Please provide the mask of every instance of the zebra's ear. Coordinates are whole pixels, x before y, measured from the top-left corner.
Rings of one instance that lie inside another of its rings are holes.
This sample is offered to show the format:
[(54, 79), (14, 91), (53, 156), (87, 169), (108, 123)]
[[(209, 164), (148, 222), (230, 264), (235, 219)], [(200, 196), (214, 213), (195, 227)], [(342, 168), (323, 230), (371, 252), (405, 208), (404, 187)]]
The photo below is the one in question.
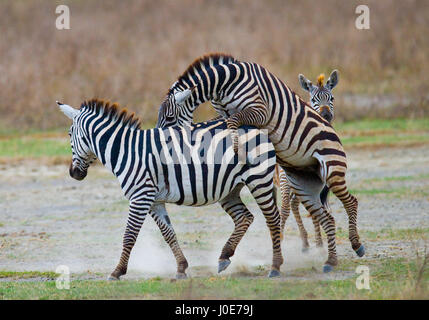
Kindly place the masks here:
[(312, 87), (312, 82), (305, 77), (304, 75), (300, 74), (299, 75), (299, 80), (301, 87), (305, 90), (310, 92)]
[(331, 74), (328, 80), (327, 79), (326, 87), (330, 90), (332, 90), (338, 83), (339, 79), (338, 70), (334, 70)]
[(56, 101), (57, 104), (62, 112), (69, 118), (73, 120), (75, 116), (76, 117), (79, 113), (79, 110), (77, 110), (68, 105), (62, 103), (58, 101)]
[(193, 88), (187, 89), (186, 89), (183, 91), (178, 92), (174, 94), (175, 100), (177, 104), (181, 104), (188, 99), (193, 92), (195, 90), (196, 86), (191, 87)]

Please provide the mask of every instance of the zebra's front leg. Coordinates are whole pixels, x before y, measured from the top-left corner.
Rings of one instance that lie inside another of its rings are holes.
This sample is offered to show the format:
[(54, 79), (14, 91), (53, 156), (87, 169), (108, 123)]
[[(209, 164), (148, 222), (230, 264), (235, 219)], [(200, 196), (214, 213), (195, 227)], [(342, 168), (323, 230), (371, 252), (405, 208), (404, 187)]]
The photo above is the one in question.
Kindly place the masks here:
[(129, 258), (132, 248), (133, 248), (142, 225), (153, 203), (153, 197), (149, 197), (144, 199), (132, 201), (130, 203), (128, 219), (126, 228), (123, 239), (123, 248), (119, 263), (115, 269), (110, 276), (108, 280), (119, 280), (121, 276), (126, 274), (128, 265)]
[(306, 230), (303, 224), (300, 213), (299, 212), (299, 199), (294, 195), (293, 194), (291, 201), (291, 205), (292, 211), (298, 226), (302, 243), (302, 252), (307, 252), (309, 248), (308, 235)]
[(159, 228), (166, 242), (170, 247), (175, 257), (177, 265), (177, 270), (176, 279), (183, 279), (187, 278), (186, 272), (185, 272), (188, 266), (188, 263), (180, 247), (174, 230), (165, 207), (165, 203), (155, 203), (152, 208), (151, 215), (155, 221)]
[(226, 120), (228, 129), (232, 130), (231, 131), (231, 136), (233, 143), (233, 151), (238, 154), (239, 138), (237, 129), (242, 125), (247, 125), (260, 126), (264, 125), (267, 119), (267, 109), (265, 105), (261, 102), (253, 102), (248, 105), (242, 110), (234, 114)]
[(237, 246), (246, 232), (252, 222), (254, 218), (252, 214), (248, 211), (247, 207), (243, 204), (240, 198), (239, 191), (234, 190), (232, 194), (226, 198), (221, 200), (220, 203), (225, 211), (230, 215), (233, 220), (235, 225), (234, 230), (230, 237), (227, 241), (222, 250), (221, 254), (219, 258), (218, 267), (218, 273), (224, 271), (231, 263), (230, 259), (234, 254)]

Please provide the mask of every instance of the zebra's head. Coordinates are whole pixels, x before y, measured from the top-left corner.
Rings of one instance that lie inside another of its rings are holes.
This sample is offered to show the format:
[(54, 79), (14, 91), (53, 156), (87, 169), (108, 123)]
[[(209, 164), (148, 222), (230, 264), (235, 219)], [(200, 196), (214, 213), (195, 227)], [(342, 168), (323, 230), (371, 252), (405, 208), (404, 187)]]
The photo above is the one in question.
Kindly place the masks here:
[(190, 124), (193, 119), (193, 114), (194, 108), (191, 103), (186, 103), (189, 98), (196, 87), (189, 88), (182, 90), (184, 89), (173, 88), (176, 86), (174, 85), (169, 91), (166, 97), (162, 103), (159, 109), (158, 117), (158, 121), (156, 126), (162, 128), (177, 125)]
[(334, 113), (334, 105), (333, 107), (334, 98), (332, 92), (333, 89), (337, 84), (339, 80), (338, 71), (334, 69), (325, 85), (324, 82), (324, 78), (325, 78), (323, 74), (319, 75), (317, 81), (317, 85), (313, 85), (311, 81), (307, 79), (303, 74), (299, 74), (299, 81), (303, 89), (309, 92), (310, 96), (310, 103), (311, 107), (317, 111), (323, 118), (329, 122), (333, 121)]
[(82, 180), (86, 177), (88, 168), (97, 158), (91, 150), (88, 137), (86, 135), (82, 125), (84, 121), (80, 110), (75, 109), (70, 106), (57, 101), (57, 104), (62, 112), (73, 121), (69, 131), (70, 140), (72, 152), (72, 161), (70, 165), (69, 172), (71, 177), (77, 180)]

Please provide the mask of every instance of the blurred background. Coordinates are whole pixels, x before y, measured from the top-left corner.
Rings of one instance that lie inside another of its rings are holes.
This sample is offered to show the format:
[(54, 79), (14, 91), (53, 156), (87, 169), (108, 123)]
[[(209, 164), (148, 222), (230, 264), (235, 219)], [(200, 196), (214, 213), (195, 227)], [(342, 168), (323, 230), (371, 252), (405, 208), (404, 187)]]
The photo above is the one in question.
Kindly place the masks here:
[[(54, 100), (60, 100), (77, 107), (85, 99), (97, 97), (115, 101), (138, 113), (145, 127), (154, 126), (160, 101), (180, 73), (196, 58), (208, 52), (218, 51), (229, 53), (240, 60), (257, 62), (279, 77), (307, 101), (308, 97), (298, 84), (298, 72), (315, 81), (319, 73), (329, 74), (336, 67), (340, 72), (340, 81), (335, 90), (337, 122), (370, 118), (417, 118), (429, 115), (429, 1), (408, 0), (404, 1), (365, 1), (370, 9), (370, 30), (357, 30), (355, 7), (362, 1), (325, 0), (321, 1), (199, 1), (195, 0), (167, 1), (38, 1), (5, 1), (0, 3), (0, 133), (6, 132), (63, 128), (69, 123), (56, 109)], [(70, 7), (70, 30), (57, 30), (55, 9), (60, 3)], [(214, 115), (210, 107), (199, 108), (195, 120), (204, 120)]]

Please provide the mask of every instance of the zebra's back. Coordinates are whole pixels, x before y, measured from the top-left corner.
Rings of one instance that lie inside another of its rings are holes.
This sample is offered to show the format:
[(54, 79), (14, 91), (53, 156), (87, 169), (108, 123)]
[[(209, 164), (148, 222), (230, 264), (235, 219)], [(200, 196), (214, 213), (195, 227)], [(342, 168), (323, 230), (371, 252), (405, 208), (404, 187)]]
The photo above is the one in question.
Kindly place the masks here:
[[(235, 81), (226, 84), (224, 89), (225, 93), (219, 95), (220, 99), (214, 102), (215, 109), (226, 118), (242, 110), (246, 107), (249, 97), (256, 98), (249, 93), (255, 89), (267, 110), (267, 122), (257, 127), (267, 129), (271, 141), (276, 151), (278, 161), (284, 166), (305, 167), (317, 165), (319, 161), (312, 155), (319, 150), (326, 150), (333, 149), (341, 151), (341, 157), (344, 152), (339, 138), (332, 126), (278, 78), (263, 67), (256, 63), (234, 61), (226, 65), (215, 66), (219, 77), (224, 74), (218, 71), (226, 68), (230, 78), (234, 75)], [(234, 74), (245, 73), (248, 80), (244, 82), (243, 77)]]

